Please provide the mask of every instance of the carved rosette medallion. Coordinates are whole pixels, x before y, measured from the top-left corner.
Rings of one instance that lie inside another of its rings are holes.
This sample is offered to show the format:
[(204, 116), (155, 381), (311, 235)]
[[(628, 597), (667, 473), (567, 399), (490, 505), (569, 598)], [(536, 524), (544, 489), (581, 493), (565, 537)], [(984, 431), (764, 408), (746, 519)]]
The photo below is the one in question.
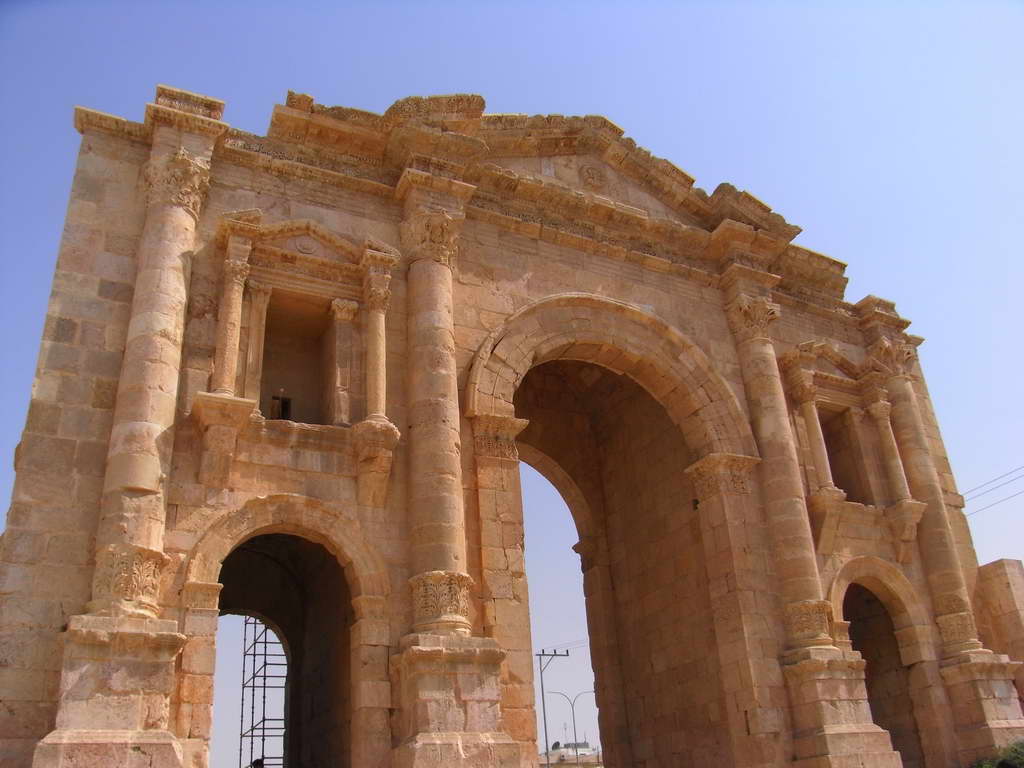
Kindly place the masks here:
[(584, 165), (579, 170), (580, 182), (585, 189), (595, 192), (603, 192), (607, 188), (608, 182), (606, 171), (602, 167), (594, 165)]
[(727, 310), (728, 319), (733, 332), (739, 340), (743, 341), (753, 339), (769, 339), (769, 326), (780, 317), (780, 306), (764, 296), (757, 297), (746, 294), (740, 294)]
[(831, 628), (832, 618), (832, 606), (830, 602), (823, 600), (815, 601), (811, 600), (794, 602), (787, 604), (784, 609), (787, 633), (791, 644), (797, 647), (832, 644)]
[(871, 357), (876, 364), (894, 376), (908, 376), (912, 374), (914, 362), (916, 358), (916, 351), (913, 345), (887, 338), (882, 338), (874, 344), (869, 350)]
[(151, 159), (144, 168), (143, 176), (146, 186), (148, 205), (166, 205), (182, 207), (197, 221), (209, 187), (210, 171), (209, 162), (199, 158), (183, 148), (179, 148), (175, 153), (159, 158)]
[(409, 216), (401, 225), (401, 235), (403, 248), (413, 260), (429, 259), (450, 267), (457, 251), (459, 233), (465, 215), (455, 214), (443, 209), (420, 209)]
[(123, 601), (136, 604), (142, 613), (156, 616), (162, 570), (171, 559), (161, 551), (129, 546), (124, 548), (111, 545), (103, 550), (98, 557), (96, 577), (94, 581), (96, 597), (100, 600), (109, 600), (115, 603)]
[(723, 494), (743, 495), (751, 493), (750, 477), (754, 467), (760, 462), (759, 458), (735, 454), (717, 453), (708, 455), (686, 468), (684, 472), (692, 481), (697, 498), (703, 500)]
[(417, 631), (452, 630), (464, 633), (470, 629), (469, 614), (469, 592), (474, 583), (470, 576), (463, 573), (444, 571), (429, 571), (414, 576), (409, 580), (412, 590), (414, 613), (414, 623)]
[(518, 452), (516, 446), (516, 438), (528, 425), (528, 420), (507, 416), (482, 415), (473, 418), (474, 451), (476, 456), (514, 460), (518, 460)]

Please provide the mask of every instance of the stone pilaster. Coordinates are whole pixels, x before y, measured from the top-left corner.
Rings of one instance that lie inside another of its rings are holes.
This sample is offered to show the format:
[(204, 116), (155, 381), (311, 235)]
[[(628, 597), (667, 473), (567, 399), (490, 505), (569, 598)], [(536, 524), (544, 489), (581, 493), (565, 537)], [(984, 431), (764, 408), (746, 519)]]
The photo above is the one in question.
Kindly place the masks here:
[(267, 309), (272, 291), (271, 287), (250, 278), (247, 282), (250, 300), (249, 319), (249, 333), (245, 380), (244, 397), (259, 403), (264, 351)]
[(351, 424), (351, 379), (353, 335), (352, 325), (359, 308), (358, 302), (341, 299), (332, 299), (330, 306), (329, 327), (325, 335), (324, 365), (325, 369), (324, 410), (328, 423), (339, 426)]
[(386, 315), (391, 295), (390, 289), (391, 271), (398, 261), (397, 255), (368, 248), (364, 253), (362, 264), (364, 269), (363, 296), (366, 312), (366, 364), (367, 418), (384, 417), (387, 396), (386, 359)]
[(772, 619), (756, 614), (754, 606), (771, 604), (773, 600), (767, 573), (758, 568), (766, 563), (766, 558), (758, 556), (768, 545), (754, 533), (758, 527), (759, 505), (753, 494), (752, 476), (759, 461), (756, 457), (720, 453), (707, 455), (684, 470), (694, 487), (707, 566), (715, 632), (725, 685), (726, 708), (732, 740), (732, 754), (726, 762), (737, 765), (780, 764), (787, 761), (790, 749), (787, 713), (780, 703), (786, 699), (778, 657), (772, 650), (774, 639), (770, 630)]

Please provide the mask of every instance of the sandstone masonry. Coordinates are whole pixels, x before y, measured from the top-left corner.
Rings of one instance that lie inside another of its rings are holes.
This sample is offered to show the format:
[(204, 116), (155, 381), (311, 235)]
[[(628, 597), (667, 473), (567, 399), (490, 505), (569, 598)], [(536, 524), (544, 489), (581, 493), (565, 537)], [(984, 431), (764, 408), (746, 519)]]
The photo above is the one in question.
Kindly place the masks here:
[(613, 766), (962, 767), (1024, 736), (1024, 568), (1014, 560), (979, 567), (915, 351), (921, 341), (888, 300), (845, 301), (844, 264), (791, 243), (800, 230), (752, 196), (724, 183), (709, 196), (672, 163), (650, 156), (604, 117), (487, 115), (479, 95), (401, 99), (382, 115), (320, 104), (296, 92), (274, 108), (267, 137), (231, 129), (219, 100), (160, 85), (142, 124), (78, 107), (74, 124), (83, 136), (0, 556), (0, 764), (23, 768), (103, 766), (207, 768), (218, 614), (252, 613), (275, 628), (289, 650), (288, 765), (293, 766), (524, 768), (538, 764), (519, 461), (531, 463), (562, 492), (577, 525), (605, 761)]

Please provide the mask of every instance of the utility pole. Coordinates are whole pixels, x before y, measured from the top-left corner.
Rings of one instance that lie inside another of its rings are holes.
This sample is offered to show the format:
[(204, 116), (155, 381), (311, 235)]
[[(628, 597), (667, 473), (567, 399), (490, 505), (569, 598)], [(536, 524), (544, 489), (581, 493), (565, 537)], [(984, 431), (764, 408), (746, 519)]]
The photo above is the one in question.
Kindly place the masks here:
[(561, 696), (566, 699), (570, 706), (573, 727), (574, 739), (574, 748), (576, 761), (576, 765), (580, 766), (579, 755), (579, 743), (577, 733), (575, 713), (575, 703), (579, 696), (589, 693), (595, 693), (594, 689), (577, 693), (571, 700), (568, 695), (559, 691), (552, 691), (552, 694), (556, 694)]
[(559, 652), (556, 650), (549, 652), (542, 648), (541, 652), (535, 654), (538, 658), (538, 663), (542, 697), (542, 711), (544, 728), (546, 765), (550, 768), (550, 751), (548, 737), (548, 732), (546, 712), (546, 700), (544, 688), (544, 671), (554, 658), (569, 657), (569, 651)]

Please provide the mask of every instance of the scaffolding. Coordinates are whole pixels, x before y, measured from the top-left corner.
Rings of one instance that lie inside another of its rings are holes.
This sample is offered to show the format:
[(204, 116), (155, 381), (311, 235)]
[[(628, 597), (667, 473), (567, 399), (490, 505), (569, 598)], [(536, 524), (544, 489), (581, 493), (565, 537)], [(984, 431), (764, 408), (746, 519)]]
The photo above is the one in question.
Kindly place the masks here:
[(239, 753), (239, 768), (283, 768), (285, 731), (284, 704), (287, 673), (287, 658), (280, 640), (262, 621), (245, 615), (243, 635), (242, 693)]

